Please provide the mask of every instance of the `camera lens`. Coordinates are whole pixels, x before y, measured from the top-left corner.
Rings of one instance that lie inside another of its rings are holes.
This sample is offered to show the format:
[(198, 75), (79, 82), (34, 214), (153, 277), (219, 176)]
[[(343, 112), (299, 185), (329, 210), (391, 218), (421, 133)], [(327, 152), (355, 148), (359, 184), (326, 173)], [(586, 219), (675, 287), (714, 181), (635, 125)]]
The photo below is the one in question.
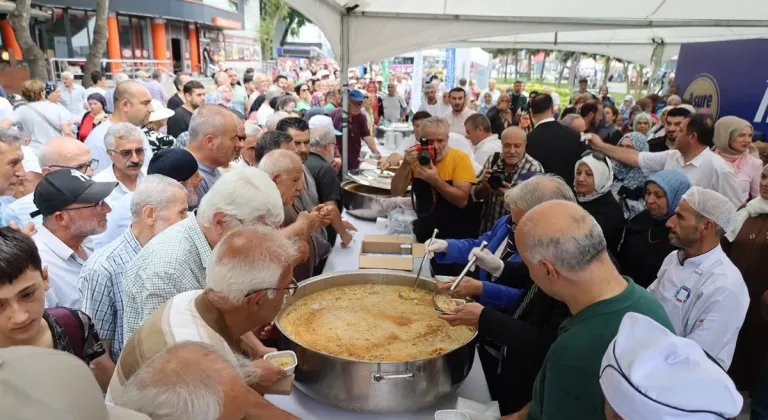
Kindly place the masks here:
[(429, 151), (430, 150), (423, 150), (418, 153), (418, 155), (417, 160), (420, 165), (424, 166), (428, 166), (431, 162), (431, 155)]
[(503, 179), (502, 175), (497, 173), (494, 173), (489, 176), (488, 183), (488, 185), (493, 189), (497, 189), (501, 187), (503, 183)]

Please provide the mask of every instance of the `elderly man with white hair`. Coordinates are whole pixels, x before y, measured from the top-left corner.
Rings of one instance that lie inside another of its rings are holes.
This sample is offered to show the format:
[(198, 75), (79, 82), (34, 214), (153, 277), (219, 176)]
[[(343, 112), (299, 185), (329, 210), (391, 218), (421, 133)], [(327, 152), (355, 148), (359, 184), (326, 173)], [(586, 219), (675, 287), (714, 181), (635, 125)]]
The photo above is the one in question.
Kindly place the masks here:
[(216, 104), (217, 100), (216, 95), (216, 90), (220, 87), (224, 86), (228, 86), (230, 82), (229, 77), (225, 72), (219, 72), (214, 75), (213, 79), (215, 86), (214, 90), (208, 93), (205, 98), (205, 104)]
[(265, 94), (265, 99), (257, 111), (257, 120), (260, 126), (265, 126), (268, 119), (275, 113), (276, 109), (273, 109), (269, 102), (273, 99), (279, 97), (283, 94), (282, 90), (277, 86), (270, 86)]
[(696, 341), (724, 370), (728, 369), (732, 360), (739, 332), (744, 321), (750, 300), (748, 292), (741, 273), (724, 252), (720, 244), (722, 238), (736, 210), (729, 200), (717, 192), (693, 185), (683, 196), (673, 215), (667, 222), (671, 244), (681, 249), (672, 252), (663, 262), (656, 281), (647, 288), (665, 307), (678, 335)]
[(244, 141), (241, 149), (239, 158), (232, 163), (240, 167), (258, 166), (258, 163), (255, 158), (255, 153), (256, 145), (264, 132), (255, 122), (246, 122), (244, 126), (245, 130), (245, 141)]
[(123, 408), (131, 407), (135, 411), (148, 415), (154, 420), (195, 419), (202, 420), (267, 418), (274, 420), (295, 420), (295, 417), (278, 409), (244, 383), (253, 375), (246, 364), (236, 362), (210, 344), (198, 342), (186, 341), (161, 350), (146, 362), (125, 384), (121, 397), (112, 400), (116, 405)]
[(276, 128), (280, 121), (291, 116), (289, 113), (284, 111), (277, 111), (269, 117), (266, 122), (264, 126), (266, 132), (276, 131)]
[(108, 129), (104, 137), (104, 144), (112, 164), (94, 176), (94, 182), (117, 182), (118, 185), (106, 200), (112, 208), (124, 196), (134, 191), (141, 182), (145, 176), (143, 168), (145, 156), (145, 151), (142, 138), (143, 134), (140, 128), (130, 123), (124, 122), (114, 124)]
[(61, 98), (60, 103), (75, 117), (80, 118), (85, 112), (87, 101), (87, 97), (85, 88), (82, 85), (75, 83), (74, 76), (70, 71), (61, 72), (62, 89), (61, 87)]
[[(294, 294), (298, 286), (291, 273), (296, 255), (296, 244), (275, 229), (267, 226), (237, 227), (224, 235), (211, 254), (205, 283), (202, 288), (189, 290), (172, 297), (157, 308), (127, 342), (118, 362), (108, 390), (109, 398), (120, 400), (122, 393), (122, 387), (145, 362), (159, 351), (179, 341), (203, 342), (213, 346), (230, 360), (236, 360), (241, 357), (236, 349), (242, 349), (244, 344), (241, 337), (271, 323), (279, 310), (285, 296)], [(251, 356), (249, 369), (253, 374), (253, 383), (269, 387), (285, 374), (283, 369), (263, 359), (263, 354)]]
[(264, 225), (277, 227), (282, 224), (284, 216), (280, 192), (267, 174), (256, 168), (234, 168), (222, 176), (199, 204), (195, 218), (189, 218), (167, 229), (144, 247), (126, 269), (124, 277), (124, 340), (128, 340), (136, 329), (164, 302), (180, 293), (204, 288), (206, 272), (212, 249), (226, 233), (240, 226)]
[(162, 231), (187, 217), (187, 200), (186, 189), (177, 181), (162, 175), (149, 175), (135, 191), (130, 202), (132, 223), (117, 239), (95, 253), (87, 260), (80, 273), (79, 280), (79, 288), (82, 299), (82, 310), (90, 315), (96, 329), (104, 344), (105, 349), (109, 350), (111, 359), (116, 362), (122, 350), (123, 344), (123, 283), (122, 278), (127, 264), (135, 258), (143, 246)]

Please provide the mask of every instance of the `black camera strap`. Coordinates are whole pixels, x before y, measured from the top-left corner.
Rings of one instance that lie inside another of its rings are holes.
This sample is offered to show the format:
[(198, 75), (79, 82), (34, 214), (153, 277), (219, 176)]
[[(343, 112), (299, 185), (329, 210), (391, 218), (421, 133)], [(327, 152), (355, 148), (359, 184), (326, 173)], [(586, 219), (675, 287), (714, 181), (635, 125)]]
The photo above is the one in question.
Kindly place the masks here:
[(497, 165), (500, 159), (501, 155), (501, 153), (499, 152), (495, 152), (492, 158), (491, 165), (491, 169), (493, 170)]

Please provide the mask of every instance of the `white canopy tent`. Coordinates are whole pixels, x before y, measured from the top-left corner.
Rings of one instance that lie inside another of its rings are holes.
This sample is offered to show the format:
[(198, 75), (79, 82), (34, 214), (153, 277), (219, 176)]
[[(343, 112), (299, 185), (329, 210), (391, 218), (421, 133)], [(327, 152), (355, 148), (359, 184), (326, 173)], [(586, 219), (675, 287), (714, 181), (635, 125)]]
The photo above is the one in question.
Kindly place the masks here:
[[(514, 0), (286, 0), (291, 6), (302, 13), (325, 33), (343, 68), (397, 55), (407, 51), (419, 50), (442, 45), (505, 48), (559, 49), (603, 54), (643, 63), (649, 63), (655, 45), (662, 42), (665, 46), (664, 56), (668, 58), (678, 53), (681, 43), (747, 38), (768, 37), (768, 1), (744, 0), (719, 1), (715, 0), (650, 0), (643, 2), (624, 0), (588, 0), (581, 2), (570, 0), (525, 1)], [(345, 127), (342, 154), (347, 157), (347, 131)], [(347, 71), (342, 71), (342, 84), (346, 86)], [(347, 161), (344, 157), (344, 173), (347, 169)], [(345, 112), (347, 95), (343, 95)]]

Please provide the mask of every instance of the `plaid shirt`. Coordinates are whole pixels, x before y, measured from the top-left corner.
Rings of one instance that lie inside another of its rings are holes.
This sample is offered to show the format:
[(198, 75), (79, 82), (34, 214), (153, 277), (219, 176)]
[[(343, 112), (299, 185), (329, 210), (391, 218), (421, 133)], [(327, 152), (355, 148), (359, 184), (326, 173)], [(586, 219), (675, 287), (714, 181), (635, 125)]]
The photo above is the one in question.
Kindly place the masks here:
[(88, 259), (79, 276), (79, 288), (82, 299), (82, 310), (90, 315), (98, 333), (102, 340), (111, 340), (110, 356), (113, 361), (117, 361), (122, 350), (123, 346), (123, 275), (127, 265), (136, 258), (142, 248), (128, 227), (120, 237), (94, 254)]
[(187, 291), (206, 288), (206, 269), (212, 250), (197, 221), (193, 216), (173, 225), (148, 242), (133, 261), (128, 265), (123, 278), (124, 290), (123, 298), (124, 306), (124, 330), (123, 343), (127, 342), (131, 336), (154, 311), (170, 298)]
[[(485, 201), (483, 209), (480, 230), (480, 234), (490, 231), (496, 221), (503, 216), (510, 214), (506, 208), (503, 195), (498, 195), (491, 192)], [(516, 167), (513, 173), (511, 173), (511, 187), (515, 186), (520, 175), (529, 172), (544, 172), (542, 165), (536, 160), (526, 153)], [(496, 165), (496, 170), (504, 170), (503, 156), (500, 156)], [(482, 171), (486, 169), (492, 169), (493, 154), (487, 160)]]

